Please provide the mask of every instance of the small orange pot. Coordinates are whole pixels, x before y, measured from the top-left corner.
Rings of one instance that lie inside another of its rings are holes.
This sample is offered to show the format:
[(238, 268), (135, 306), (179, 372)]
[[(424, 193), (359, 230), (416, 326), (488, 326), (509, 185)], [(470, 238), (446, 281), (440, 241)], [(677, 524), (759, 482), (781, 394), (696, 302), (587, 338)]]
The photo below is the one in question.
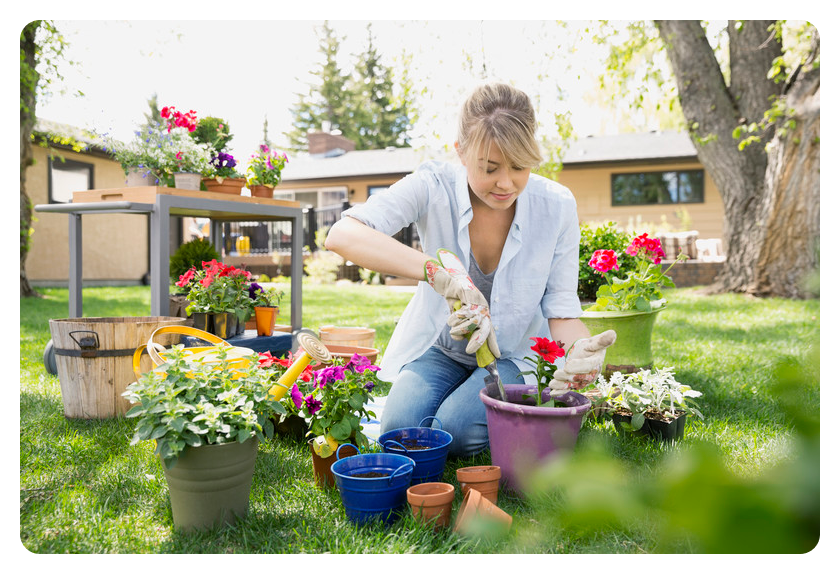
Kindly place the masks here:
[(497, 500), (497, 496), (501, 474), (501, 470), (499, 466), (487, 465), (489, 466), (474, 466), (457, 469), (456, 474), (457, 480), (461, 486), (462, 493), (465, 497), (470, 489), (474, 489), (480, 492), (486, 499), (495, 504)]
[(512, 525), (512, 517), (486, 498), (478, 490), (470, 489), (459, 510), (454, 527), (455, 532), (464, 535), (478, 535), (486, 533), (506, 533)]
[(452, 503), (454, 499), (454, 486), (448, 483), (436, 482), (428, 482), (414, 485), (408, 488), (406, 492), (407, 501), (411, 506), (414, 517), (419, 521), (433, 523), (435, 528), (439, 529), (447, 527), (450, 522)]
[(249, 186), (250, 193), (252, 197), (273, 198), (274, 186), (256, 185)]
[(278, 312), (278, 308), (275, 306), (270, 307), (255, 307), (254, 309), (256, 324), (256, 328), (258, 336), (270, 336), (274, 334), (276, 320)]

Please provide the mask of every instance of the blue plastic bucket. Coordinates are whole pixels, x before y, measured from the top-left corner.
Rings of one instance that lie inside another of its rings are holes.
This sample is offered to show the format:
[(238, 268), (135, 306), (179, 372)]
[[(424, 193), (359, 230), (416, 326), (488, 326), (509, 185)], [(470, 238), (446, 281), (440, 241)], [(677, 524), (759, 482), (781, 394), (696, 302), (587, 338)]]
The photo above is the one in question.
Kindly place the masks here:
[(422, 427), (423, 423), (430, 419), (442, 425), (438, 419), (430, 416), (423, 419), (417, 427), (411, 427), (396, 429), (382, 434), (376, 439), (384, 452), (400, 454), (408, 457), (415, 461), (416, 465), (412, 478), (412, 485), (427, 482), (437, 482), (441, 481), (450, 445), (453, 439), (451, 434), (442, 430), (429, 427)]
[[(397, 512), (406, 504), (406, 491), (409, 486), (415, 463), (412, 459), (402, 455), (386, 453), (369, 453), (340, 458), (332, 464), (331, 469), (344, 506), (347, 518), (359, 524), (378, 519), (388, 523), (397, 519)], [(367, 473), (384, 473), (382, 477), (362, 477)]]

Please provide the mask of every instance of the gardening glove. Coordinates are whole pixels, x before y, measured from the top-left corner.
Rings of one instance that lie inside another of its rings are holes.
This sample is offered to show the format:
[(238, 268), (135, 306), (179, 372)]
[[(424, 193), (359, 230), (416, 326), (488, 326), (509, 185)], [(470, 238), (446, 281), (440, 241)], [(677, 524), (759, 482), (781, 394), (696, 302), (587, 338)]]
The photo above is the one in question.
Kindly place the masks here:
[(566, 355), (566, 361), (564, 367), (556, 370), (553, 376), (553, 380), (549, 383), (551, 397), (558, 397), (569, 390), (582, 388), (595, 381), (599, 375), (604, 361), (607, 348), (615, 342), (616, 334), (614, 330), (607, 330), (593, 337), (577, 340), (571, 347)]
[(490, 351), (496, 358), (501, 357), (496, 339), (495, 332), (490, 319), (489, 305), (480, 291), (476, 288), (463, 265), (454, 253), (441, 249), (438, 253), (438, 259), (430, 259), (425, 264), (425, 278), (432, 288), (446, 299), (451, 314), (447, 320), (452, 338), (458, 340), (469, 339), (465, 352), (473, 354), (486, 342)]

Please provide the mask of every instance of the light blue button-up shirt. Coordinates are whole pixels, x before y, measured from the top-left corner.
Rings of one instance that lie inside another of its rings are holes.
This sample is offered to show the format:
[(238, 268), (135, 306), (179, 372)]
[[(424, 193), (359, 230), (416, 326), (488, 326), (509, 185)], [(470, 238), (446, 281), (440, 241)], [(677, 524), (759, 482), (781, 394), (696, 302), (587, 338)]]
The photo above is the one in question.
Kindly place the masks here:
[[(525, 189), (516, 200), (516, 212), (504, 246), (493, 284), (490, 303), (490, 311), (502, 359), (513, 359), (525, 371), (530, 367), (522, 358), (533, 354), (531, 337), (550, 337), (547, 318), (578, 318), (582, 313), (577, 293), (580, 233), (575, 200), (568, 188), (546, 178), (531, 173)], [(460, 165), (433, 161), (424, 163), (413, 173), (344, 213), (389, 236), (414, 222), (424, 252), (434, 259), (438, 249), (444, 248), (454, 252), (464, 262), (468, 262), (471, 246), (468, 226), (473, 216), (467, 183), (466, 167)], [(379, 377), (386, 381), (393, 381), (401, 368), (424, 353), (435, 341), (446, 324), (449, 312), (445, 299), (422, 281), (399, 321), (383, 355)]]

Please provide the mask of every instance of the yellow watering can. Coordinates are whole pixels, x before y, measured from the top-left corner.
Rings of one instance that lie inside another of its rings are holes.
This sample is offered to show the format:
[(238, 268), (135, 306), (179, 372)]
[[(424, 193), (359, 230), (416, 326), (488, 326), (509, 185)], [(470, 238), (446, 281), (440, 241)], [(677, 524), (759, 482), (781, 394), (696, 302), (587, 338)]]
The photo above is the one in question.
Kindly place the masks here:
[(302, 372), (313, 360), (322, 363), (327, 363), (332, 360), (332, 355), (323, 343), (316, 337), (308, 333), (300, 333), (297, 337), (298, 344), (303, 351), (295, 361), (281, 376), (277, 383), (269, 390), (269, 394), (276, 400), (283, 398)]

